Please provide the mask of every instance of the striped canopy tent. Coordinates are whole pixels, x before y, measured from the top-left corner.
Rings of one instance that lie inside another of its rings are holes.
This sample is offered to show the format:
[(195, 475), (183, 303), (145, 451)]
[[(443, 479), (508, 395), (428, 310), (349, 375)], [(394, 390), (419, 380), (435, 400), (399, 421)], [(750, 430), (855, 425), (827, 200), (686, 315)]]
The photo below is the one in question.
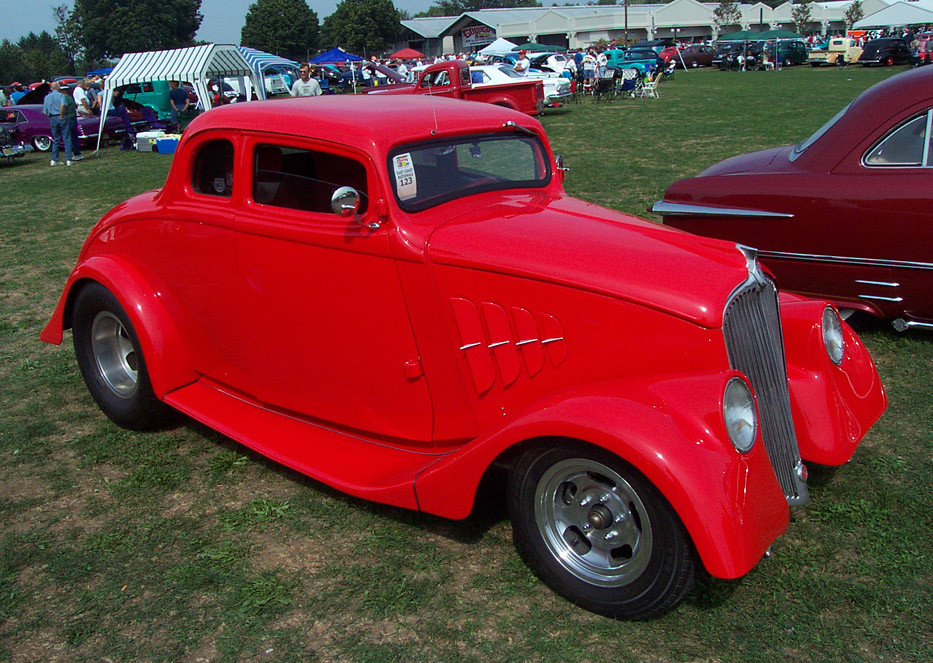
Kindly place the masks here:
[(257, 96), (261, 99), (265, 99), (267, 94), (263, 83), (264, 71), (268, 68), (272, 67), (297, 70), (299, 67), (299, 63), (276, 55), (270, 54), (260, 50), (247, 47), (239, 46), (239, 50), (249, 64), (256, 75), (257, 79)]
[[(205, 110), (211, 109), (211, 99), (206, 82), (212, 78), (239, 78), (247, 99), (251, 97), (251, 87), (261, 88), (256, 79), (256, 73), (235, 45), (206, 44), (192, 47), (159, 51), (128, 53), (122, 57), (105, 81), (102, 108), (109, 108), (114, 89), (124, 85), (154, 81), (178, 80), (190, 82), (194, 87)], [(102, 112), (98, 137), (98, 150), (107, 114)]]

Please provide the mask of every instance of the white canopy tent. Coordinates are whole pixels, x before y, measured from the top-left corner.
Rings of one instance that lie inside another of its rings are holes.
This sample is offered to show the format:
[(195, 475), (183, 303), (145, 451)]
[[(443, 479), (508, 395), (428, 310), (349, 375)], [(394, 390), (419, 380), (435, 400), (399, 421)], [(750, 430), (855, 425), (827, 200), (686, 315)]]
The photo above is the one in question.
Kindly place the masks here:
[(237, 48), (248, 62), (257, 76), (257, 95), (259, 99), (267, 99), (267, 93), (264, 82), (264, 72), (267, 68), (274, 67), (281, 69), (289, 69), (297, 71), (299, 67), (299, 63), (295, 61), (261, 51), (256, 49), (241, 46)]
[(855, 29), (898, 27), (933, 23), (933, 3), (929, 2), (897, 2), (881, 10), (861, 19), (854, 24)]
[(511, 53), (516, 44), (504, 38), (499, 38), (479, 51), (479, 54), (485, 57), (492, 55), (506, 55)]
[[(253, 86), (262, 89), (254, 70), (235, 45), (206, 44), (187, 48), (124, 54), (107, 78), (102, 91), (102, 109), (109, 109), (114, 89), (127, 84), (170, 80), (187, 81), (193, 85), (206, 111), (211, 108), (211, 97), (207, 87), (208, 78), (241, 78), (241, 90), (245, 90), (246, 98), (250, 98)], [(107, 112), (101, 112), (97, 149), (100, 144)]]

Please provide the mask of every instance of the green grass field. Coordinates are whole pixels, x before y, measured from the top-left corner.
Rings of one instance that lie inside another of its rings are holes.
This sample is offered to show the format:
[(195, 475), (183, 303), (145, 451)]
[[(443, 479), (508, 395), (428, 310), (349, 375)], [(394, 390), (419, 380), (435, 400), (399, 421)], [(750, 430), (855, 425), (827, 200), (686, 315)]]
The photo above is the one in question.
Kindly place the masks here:
[[(863, 333), (888, 390), (892, 405), (845, 468), (812, 471), (810, 506), (794, 510), (789, 531), (774, 544), (774, 555), (738, 581), (704, 580), (674, 613), (647, 623), (616, 622), (584, 612), (552, 594), (518, 559), (501, 501), (491, 497), (477, 514), (459, 523), (352, 499), (270, 462), (195, 422), (150, 435), (116, 429), (96, 408), (79, 376), (69, 336), (58, 349), (37, 340), (90, 228), (106, 210), (132, 195), (162, 184), (171, 160), (167, 156), (121, 152), (113, 146), (71, 168), (49, 168), (47, 157), (33, 154), (0, 171), (0, 661), (592, 661), (736, 661), (933, 661), (933, 521), (930, 508), (933, 440), (933, 333), (899, 335), (882, 326)], [(571, 168), (566, 185), (572, 195), (642, 216), (670, 183), (734, 154), (801, 140), (889, 70), (797, 68), (774, 73), (681, 72), (660, 87), (660, 100), (585, 101), (542, 118), (556, 150)]]

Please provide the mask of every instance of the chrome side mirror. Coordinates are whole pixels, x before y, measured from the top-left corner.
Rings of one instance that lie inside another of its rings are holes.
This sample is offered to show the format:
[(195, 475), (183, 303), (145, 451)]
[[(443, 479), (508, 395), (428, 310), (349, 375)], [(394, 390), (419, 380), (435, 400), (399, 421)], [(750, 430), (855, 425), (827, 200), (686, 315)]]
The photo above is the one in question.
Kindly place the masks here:
[(331, 205), (334, 213), (342, 217), (353, 215), (359, 221), (357, 213), (360, 205), (360, 195), (358, 191), (351, 187), (347, 186), (342, 186), (335, 190), (332, 196)]
[(348, 186), (343, 186), (336, 189), (332, 196), (331, 203), (332, 209), (337, 216), (346, 217), (352, 215), (359, 224), (364, 225), (371, 230), (377, 230), (380, 226), (379, 222), (374, 222), (363, 224), (359, 217), (358, 212), (360, 205), (360, 193), (352, 187)]

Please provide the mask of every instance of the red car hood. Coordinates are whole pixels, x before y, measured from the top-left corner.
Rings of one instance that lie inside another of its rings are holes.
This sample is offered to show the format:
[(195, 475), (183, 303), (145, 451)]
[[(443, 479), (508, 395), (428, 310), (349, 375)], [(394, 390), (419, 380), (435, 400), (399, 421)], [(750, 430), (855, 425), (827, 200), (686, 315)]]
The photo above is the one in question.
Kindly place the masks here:
[(788, 156), (793, 146), (783, 146), (754, 152), (733, 157), (720, 162), (701, 172), (697, 177), (715, 176), (767, 170), (771, 171), (783, 169), (790, 163)]
[(443, 224), (429, 236), (428, 253), (433, 263), (501, 272), (599, 292), (655, 308), (710, 328), (721, 327), (724, 306), (730, 293), (748, 276), (746, 260), (733, 243), (699, 237), (571, 198), (531, 198), (523, 194), (472, 211)]

